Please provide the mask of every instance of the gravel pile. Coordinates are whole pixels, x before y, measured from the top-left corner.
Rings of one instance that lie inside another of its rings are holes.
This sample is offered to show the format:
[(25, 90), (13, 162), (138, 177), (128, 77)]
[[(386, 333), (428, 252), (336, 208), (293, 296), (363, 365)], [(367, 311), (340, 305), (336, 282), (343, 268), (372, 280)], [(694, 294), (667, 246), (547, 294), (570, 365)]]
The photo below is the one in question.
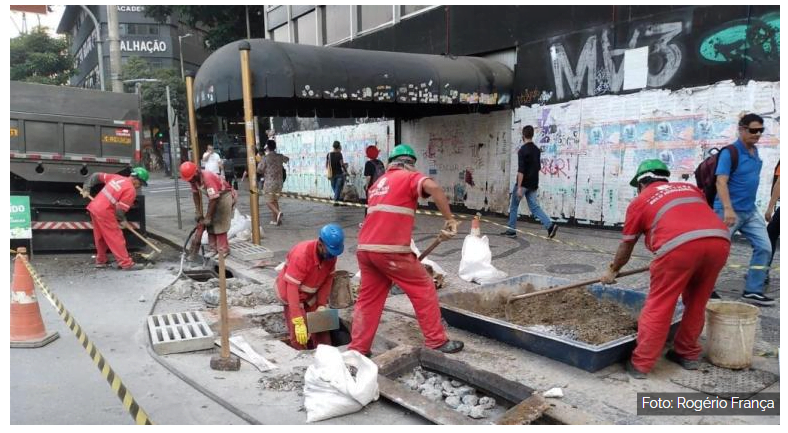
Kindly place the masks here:
[(494, 398), (486, 396), (479, 396), (474, 388), (463, 383), (437, 373), (425, 370), (419, 366), (414, 369), (412, 373), (402, 376), (397, 380), (410, 389), (418, 392), (423, 396), (435, 402), (442, 401), (448, 406), (458, 412), (475, 419), (481, 419), (489, 417), (492, 411), (499, 412), (506, 410), (498, 406)]
[[(256, 284), (238, 279), (226, 279), (228, 302), (229, 306), (252, 307), (279, 303), (274, 290), (273, 284)], [(188, 279), (182, 278), (161, 293), (160, 299), (201, 301), (210, 307), (217, 306), (219, 301), (219, 282), (218, 278), (212, 278), (204, 282), (200, 282)]]

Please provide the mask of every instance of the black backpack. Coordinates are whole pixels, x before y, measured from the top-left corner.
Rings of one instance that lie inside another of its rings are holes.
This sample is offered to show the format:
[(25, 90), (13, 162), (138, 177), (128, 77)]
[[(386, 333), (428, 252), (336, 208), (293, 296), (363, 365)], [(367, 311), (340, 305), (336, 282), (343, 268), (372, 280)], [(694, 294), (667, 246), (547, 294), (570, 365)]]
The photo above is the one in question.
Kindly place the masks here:
[(372, 161), (375, 166), (375, 171), (370, 180), (370, 186), (374, 184), (379, 178), (385, 174), (385, 166), (380, 160), (376, 159)]
[[(703, 191), (709, 206), (713, 206), (717, 194), (716, 181), (717, 180), (716, 171), (719, 160), (720, 149), (713, 148), (708, 151), (712, 154), (702, 161), (697, 167), (694, 173), (698, 188)], [(738, 163), (738, 150), (735, 145), (729, 145), (721, 150), (727, 149), (730, 153), (731, 159), (731, 166), (730, 175), (736, 170)]]

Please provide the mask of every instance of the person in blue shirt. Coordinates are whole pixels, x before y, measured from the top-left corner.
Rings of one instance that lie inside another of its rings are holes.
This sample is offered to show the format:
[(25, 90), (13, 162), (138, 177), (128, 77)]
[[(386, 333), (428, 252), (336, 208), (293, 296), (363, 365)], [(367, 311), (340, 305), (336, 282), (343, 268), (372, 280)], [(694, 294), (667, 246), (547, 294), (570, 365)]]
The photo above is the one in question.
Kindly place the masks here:
[(764, 217), (757, 209), (755, 203), (763, 162), (760, 157), (756, 145), (764, 132), (763, 119), (755, 114), (747, 114), (741, 118), (738, 125), (739, 139), (734, 143), (738, 156), (738, 164), (731, 174), (731, 156), (729, 150), (724, 149), (720, 152), (716, 172), (717, 196), (714, 203), (714, 210), (730, 229), (732, 236), (737, 230), (749, 241), (753, 249), (750, 266), (746, 276), (744, 292), (741, 297), (743, 301), (762, 306), (774, 306), (775, 300), (764, 295), (764, 285), (771, 254), (771, 246), (767, 231)]

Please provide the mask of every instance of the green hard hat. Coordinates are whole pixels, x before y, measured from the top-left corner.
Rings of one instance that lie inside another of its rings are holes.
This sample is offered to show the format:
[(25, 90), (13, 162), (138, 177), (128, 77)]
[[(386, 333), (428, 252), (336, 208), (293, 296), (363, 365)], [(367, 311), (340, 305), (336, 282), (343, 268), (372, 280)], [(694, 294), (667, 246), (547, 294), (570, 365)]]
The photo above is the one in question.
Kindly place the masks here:
[(145, 186), (147, 186), (147, 182), (149, 179), (149, 174), (147, 170), (145, 168), (141, 167), (136, 167), (132, 169), (131, 175), (135, 177), (140, 180), (141, 183)]
[(632, 179), (630, 183), (631, 187), (637, 187), (638, 183), (638, 178), (642, 175), (646, 173), (652, 173), (658, 176), (662, 176), (666, 177), (670, 176), (670, 171), (665, 163), (658, 159), (649, 159), (641, 162), (634, 177)]
[(394, 159), (401, 156), (407, 156), (417, 160), (416, 155), (411, 146), (407, 144), (398, 144), (389, 155), (388, 162), (390, 162)]

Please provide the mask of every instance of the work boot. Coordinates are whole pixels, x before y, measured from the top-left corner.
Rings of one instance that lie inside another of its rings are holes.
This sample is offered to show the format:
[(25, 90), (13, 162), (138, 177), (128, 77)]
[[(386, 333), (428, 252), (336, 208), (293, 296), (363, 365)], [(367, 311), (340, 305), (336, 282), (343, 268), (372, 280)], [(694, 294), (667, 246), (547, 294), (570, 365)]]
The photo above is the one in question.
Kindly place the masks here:
[(698, 370), (701, 363), (697, 360), (693, 360), (682, 357), (672, 349), (665, 353), (665, 358), (673, 362), (678, 364), (686, 370)]
[(462, 350), (465, 344), (461, 341), (453, 340), (449, 340), (441, 346), (435, 349), (444, 353), (456, 353)]
[(775, 304), (775, 300), (762, 294), (745, 292), (741, 295), (741, 300), (748, 303), (761, 306), (771, 306)]
[(121, 268), (122, 271), (138, 271), (143, 270), (145, 269), (144, 265), (143, 265), (139, 263), (135, 263), (131, 266), (126, 268)]
[(631, 360), (627, 360), (626, 365), (626, 370), (627, 372), (632, 378), (640, 380), (645, 379), (647, 378), (647, 374), (637, 370), (631, 362)]

